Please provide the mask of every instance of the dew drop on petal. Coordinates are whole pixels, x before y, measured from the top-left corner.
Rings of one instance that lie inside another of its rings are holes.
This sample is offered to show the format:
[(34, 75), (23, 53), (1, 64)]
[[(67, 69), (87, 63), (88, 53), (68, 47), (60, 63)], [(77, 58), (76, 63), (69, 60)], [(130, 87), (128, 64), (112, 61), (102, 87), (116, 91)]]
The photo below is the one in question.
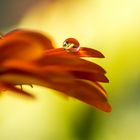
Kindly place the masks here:
[(65, 51), (70, 52), (78, 52), (80, 49), (80, 45), (78, 41), (74, 38), (70, 38), (66, 39), (63, 43), (63, 47)]

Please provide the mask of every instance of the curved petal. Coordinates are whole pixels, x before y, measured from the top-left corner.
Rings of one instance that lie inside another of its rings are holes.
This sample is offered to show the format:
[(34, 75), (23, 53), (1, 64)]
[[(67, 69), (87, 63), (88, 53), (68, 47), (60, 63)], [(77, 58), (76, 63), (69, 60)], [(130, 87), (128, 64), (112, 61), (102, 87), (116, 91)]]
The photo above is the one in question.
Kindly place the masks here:
[(52, 43), (49, 38), (48, 38), (42, 34), (41, 33), (29, 30), (19, 29), (20, 30), (15, 30), (11, 32), (10, 32), (4, 36), (3, 37), (0, 41), (0, 53), (1, 53), (0, 57), (0, 61), (7, 59), (16, 59), (29, 60), (33, 60), (39, 58), (42, 54), (45, 49), (52, 49), (54, 48), (52, 44)]
[[(64, 79), (60, 81), (49, 81), (43, 77), (38, 75), (34, 76), (33, 76), (30, 74), (26, 75), (28, 74), (20, 73), (19, 76), (16, 72), (15, 75), (12, 71), (12, 73), (9, 73), (1, 76), (2, 80), (5, 80), (12, 84), (16, 81), (19, 80), (20, 82), (40, 85), (43, 86), (54, 89), (55, 90), (62, 92), (68, 96), (75, 98), (88, 104), (102, 110), (106, 112), (110, 112), (111, 111), (111, 107), (108, 102), (105, 94), (101, 88), (96, 85), (98, 84), (90, 84), (84, 81), (76, 80), (75, 81), (67, 80), (67, 78)], [(8, 89), (10, 89), (9, 87)]]
[(85, 71), (90, 72), (101, 73), (103, 74), (107, 72), (100, 66), (92, 62), (87, 61), (83, 59), (70, 55), (62, 56), (58, 55), (52, 56), (54, 55), (50, 55), (48, 56), (44, 56), (40, 59), (37, 61), (35, 61), (35, 63), (42, 67), (45, 67), (46, 65), (46, 69), (50, 69), (63, 70), (72, 70), (70, 71), (74, 70)]
[[(10, 61), (5, 61), (2, 65), (3, 70), (0, 71), (0, 80), (3, 81), (1, 80), (9, 81), (10, 77), (13, 82), (13, 83), (18, 84), (23, 84), (24, 82), (21, 81), (25, 81), (25, 83), (30, 84), (33, 84), (31, 83), (30, 83), (30, 79), (31, 78), (27, 79), (23, 77), (22, 76), (23, 75), (24, 75), (28, 77), (33, 77), (37, 79), (38, 78), (42, 78), (47, 81), (49, 82), (52, 81), (60, 81), (64, 79), (67, 80), (73, 80), (75, 77), (73, 75), (66, 71), (58, 70), (54, 69), (52, 70), (50, 69), (46, 70), (41, 67), (39, 67), (30, 62), (19, 61), (15, 60), (8, 60)], [(20, 74), (21, 75), (22, 78), (20, 78)], [(16, 77), (18, 78), (14, 78), (14, 76)]]
[(108, 83), (109, 81), (107, 77), (103, 74), (99, 73), (95, 73), (89, 72), (80, 71), (76, 70), (78, 71), (71, 71), (71, 72), (76, 78), (83, 79), (95, 82), (95, 81)]
[(67, 52), (62, 48), (57, 48), (50, 50), (48, 50), (44, 53), (47, 55), (59, 55), (64, 56), (68, 54), (69, 54), (80, 57), (93, 57), (100, 58), (104, 58), (104, 55), (100, 52), (94, 49), (83, 47), (82, 48), (81, 46), (80, 51), (76, 52)]
[[(107, 97), (103, 89), (97, 84), (93, 82), (92, 83), (88, 83), (87, 81), (80, 80), (76, 80), (75, 77), (73, 77), (70, 75), (64, 72), (53, 70), (55, 71), (48, 71), (48, 73), (45, 71), (39, 69), (38, 66), (36, 69), (36, 66), (29, 65), (26, 63), (22, 63), (22, 65), (20, 65), (21, 63), (17, 61), (10, 61), (4, 64), (6, 70), (0, 72), (0, 81), (4, 83), (5, 83), (4, 87), (16, 92), (21, 93), (20, 89), (14, 88), (13, 85), (18, 84), (34, 84), (44, 86), (62, 92), (68, 96), (78, 99), (90, 105), (100, 109), (104, 111), (109, 112), (111, 111), (111, 108), (107, 101)], [(23, 95), (25, 94), (24, 92)]]
[(111, 107), (107, 100), (107, 98), (105, 92), (99, 87), (98, 87), (96, 83), (94, 84), (93, 82), (92, 84), (85, 81), (80, 80), (76, 80), (73, 82), (64, 82), (66, 81), (59, 83), (61, 82), (57, 83), (51, 83), (51, 88), (64, 93), (65, 94), (69, 96), (77, 99), (86, 103), (103, 111), (107, 112), (111, 112)]
[(99, 89), (103, 91), (106, 96), (107, 96), (107, 92), (106, 91), (98, 82), (94, 82), (94, 84), (98, 86)]
[(44, 55), (46, 56), (51, 55), (59, 55), (63, 56), (64, 54), (64, 56), (68, 54), (64, 49), (65, 48), (55, 48), (53, 49), (52, 49), (44, 51)]
[(45, 50), (54, 49), (54, 46), (50, 38), (44, 35), (43, 33), (35, 31), (36, 30), (22, 29), (16, 29), (12, 31), (7, 33), (3, 38), (5, 37), (8, 38), (6, 37), (11, 38), (17, 38), (15, 37), (19, 38), (20, 37), (27, 38), (31, 39), (32, 42), (33, 40), (38, 42), (42, 45)]
[(76, 54), (79, 55), (81, 57), (93, 57), (100, 58), (104, 58), (104, 55), (100, 52), (94, 49), (83, 47), (81, 47), (79, 52)]

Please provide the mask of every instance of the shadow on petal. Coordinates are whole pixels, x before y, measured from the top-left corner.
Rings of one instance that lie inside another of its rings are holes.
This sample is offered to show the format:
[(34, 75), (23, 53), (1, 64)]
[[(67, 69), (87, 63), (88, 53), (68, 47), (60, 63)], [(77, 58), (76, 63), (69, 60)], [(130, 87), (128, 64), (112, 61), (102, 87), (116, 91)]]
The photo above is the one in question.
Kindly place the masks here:
[[(22, 97), (32, 98), (30, 99), (35, 99), (35, 96), (29, 93), (15, 87), (14, 85), (7, 82), (2, 82), (0, 83), (3, 88), (8, 90), (13, 92), (9, 92), (11, 93)], [(3, 93), (4, 93), (4, 92), (3, 91)]]

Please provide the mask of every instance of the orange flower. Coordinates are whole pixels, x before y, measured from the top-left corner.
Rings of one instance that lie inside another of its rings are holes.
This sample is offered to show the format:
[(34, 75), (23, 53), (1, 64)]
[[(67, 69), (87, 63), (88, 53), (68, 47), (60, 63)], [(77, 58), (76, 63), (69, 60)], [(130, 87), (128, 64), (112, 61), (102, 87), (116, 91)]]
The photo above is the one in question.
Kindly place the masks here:
[(70, 38), (64, 41), (63, 46), (65, 48), (54, 48), (54, 47), (50, 39), (40, 33), (34, 31), (21, 29), (19, 30), (15, 30), (5, 35), (0, 41), (0, 54), (1, 52), (0, 61), (0, 86), (1, 92), (3, 89), (7, 89), (30, 97), (34, 97), (34, 96), (16, 87), (15, 85), (21, 85), (23, 84), (30, 85), (34, 84), (44, 86), (61, 92), (68, 96), (75, 98), (99, 109), (106, 112), (111, 112), (111, 107), (107, 100), (107, 94), (104, 88), (97, 82), (109, 82), (105, 74), (106, 73), (104, 69), (98, 65), (92, 62), (83, 59), (80, 57), (91, 57), (104, 58), (103, 54), (96, 50), (84, 47), (80, 47), (79, 43), (76, 39)]

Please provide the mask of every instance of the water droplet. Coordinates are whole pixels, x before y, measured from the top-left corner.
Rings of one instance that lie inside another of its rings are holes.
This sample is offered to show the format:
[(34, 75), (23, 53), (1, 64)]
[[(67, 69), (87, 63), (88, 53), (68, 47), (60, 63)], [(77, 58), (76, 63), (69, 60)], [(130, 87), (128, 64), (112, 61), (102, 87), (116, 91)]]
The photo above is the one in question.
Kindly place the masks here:
[(68, 52), (78, 52), (80, 49), (80, 45), (78, 41), (74, 38), (70, 38), (66, 39), (63, 43), (63, 47), (65, 51), (66, 50)]

